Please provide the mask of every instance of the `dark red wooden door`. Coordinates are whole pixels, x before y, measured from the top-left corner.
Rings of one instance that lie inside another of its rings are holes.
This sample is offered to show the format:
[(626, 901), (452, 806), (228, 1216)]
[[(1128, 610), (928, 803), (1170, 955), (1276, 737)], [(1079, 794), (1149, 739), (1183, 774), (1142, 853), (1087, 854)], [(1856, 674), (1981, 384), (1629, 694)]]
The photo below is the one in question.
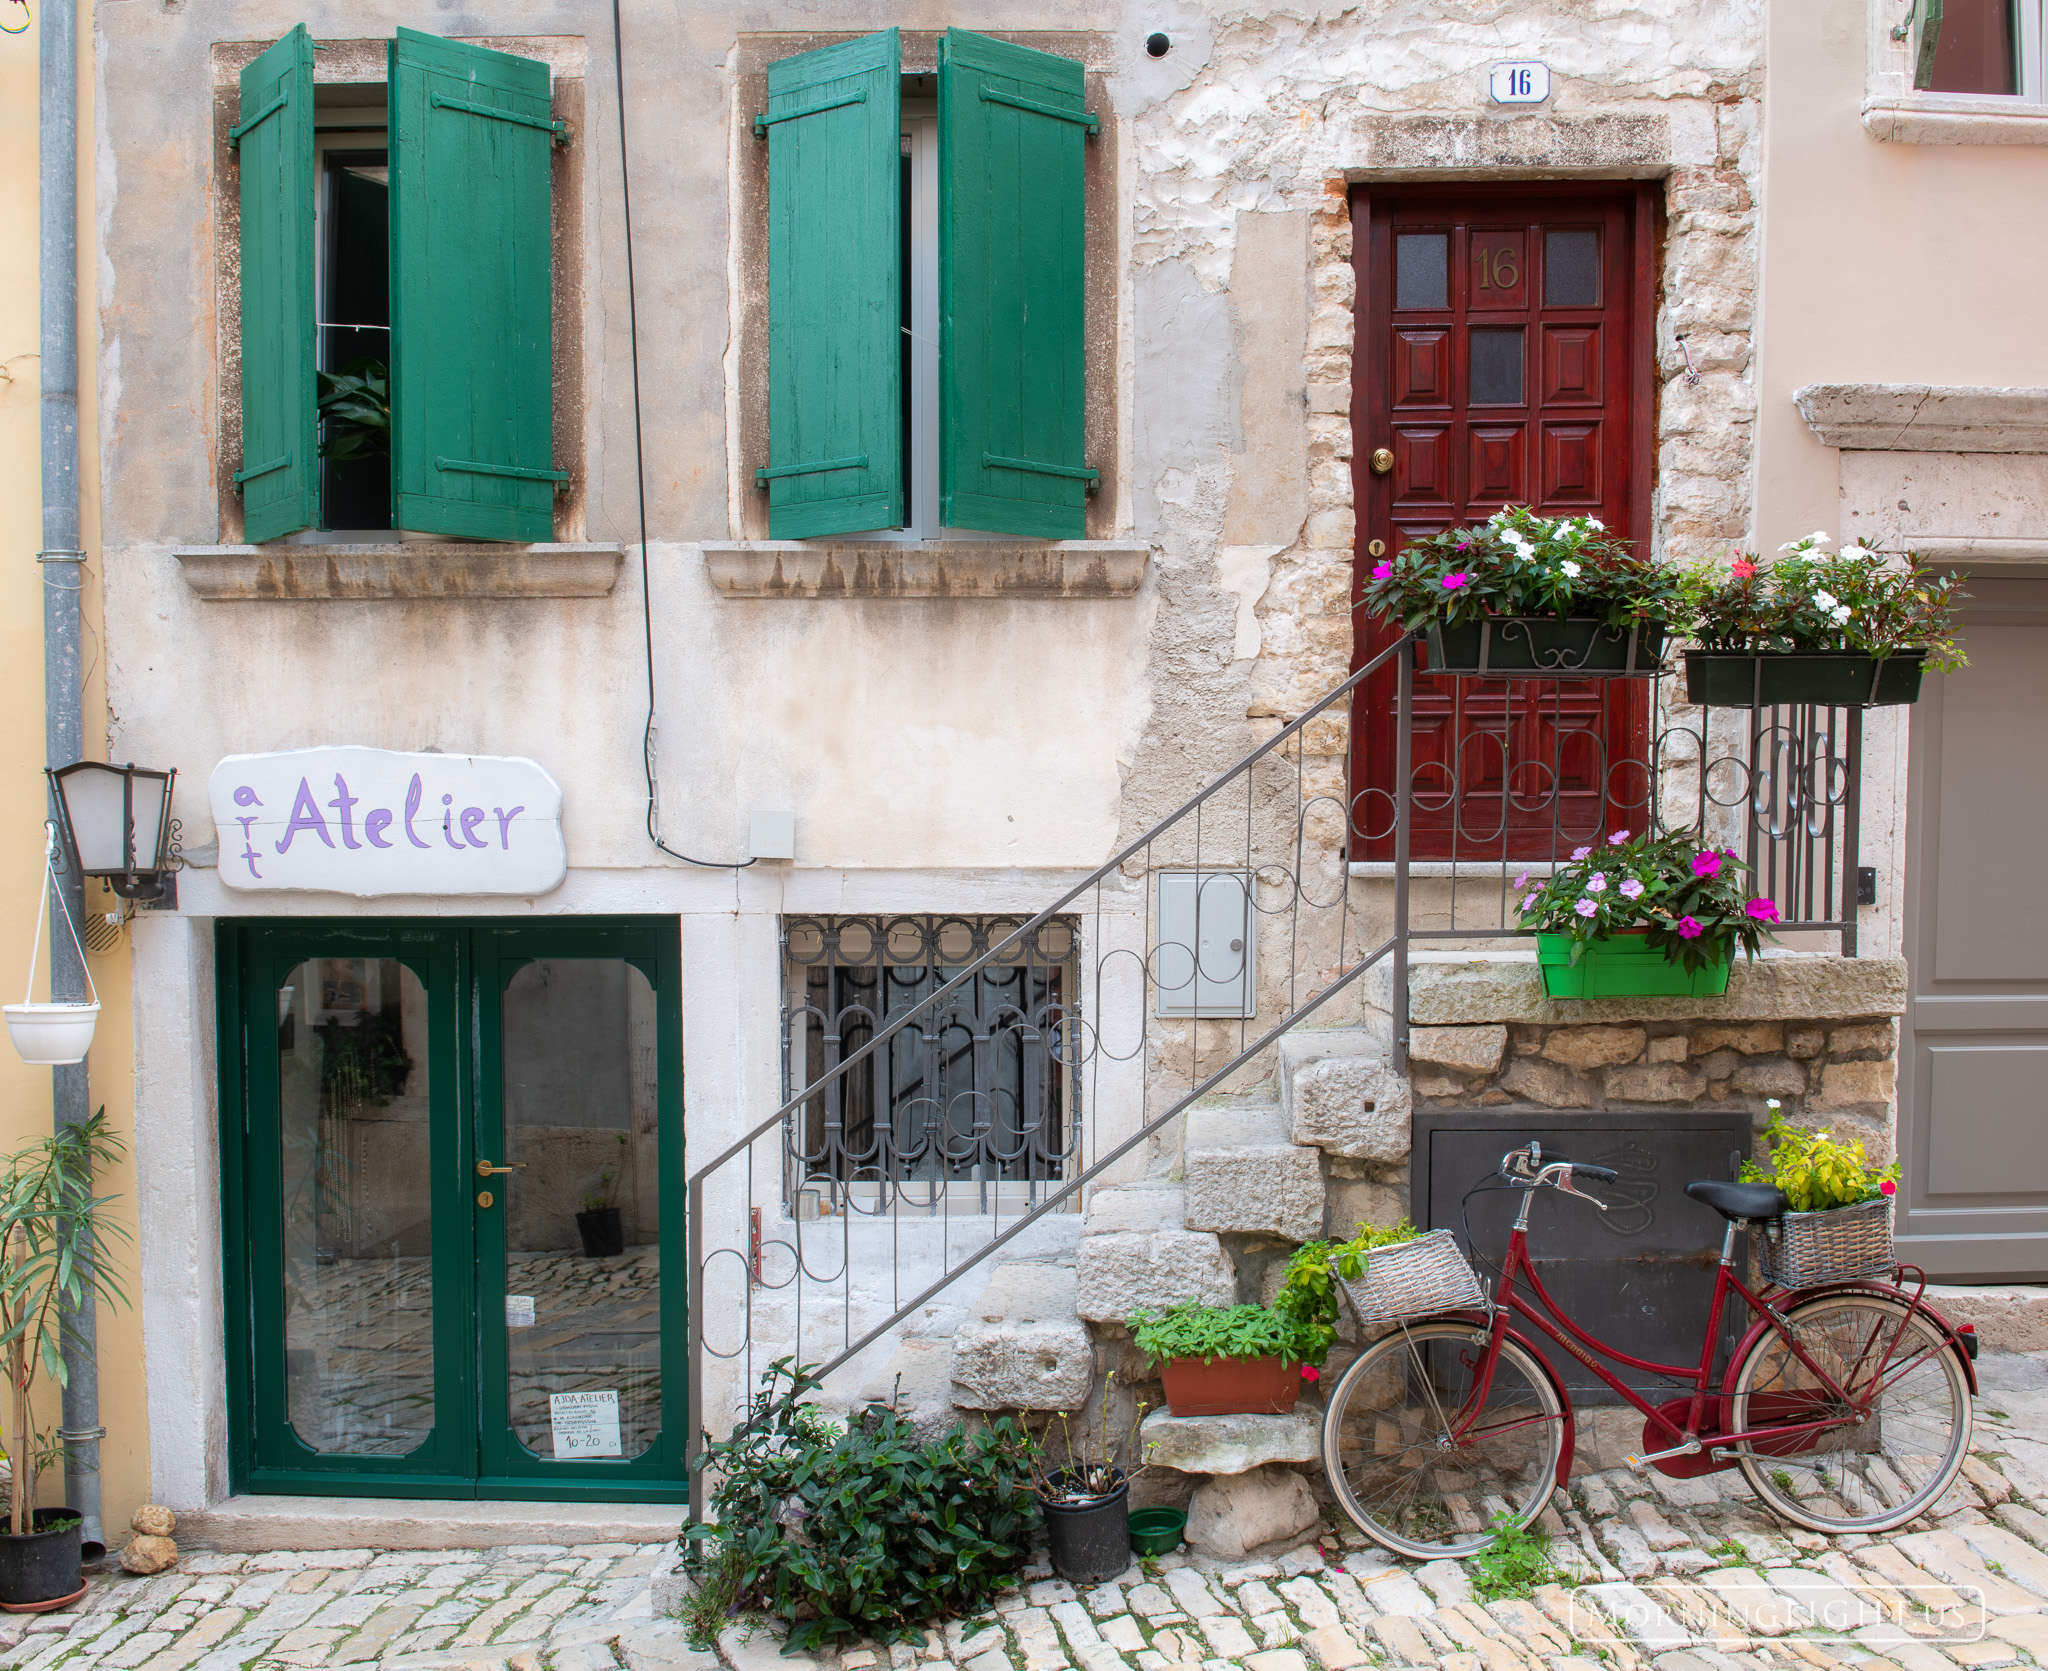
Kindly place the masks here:
[[(1353, 388), (1355, 504), (1358, 508), (1354, 601), (1372, 565), (1410, 539), (1523, 503), (1546, 516), (1595, 516), (1614, 534), (1647, 539), (1651, 194), (1637, 185), (1601, 192), (1534, 185), (1450, 194), (1361, 187), (1353, 203), (1357, 325)], [(1643, 682), (1486, 680), (1420, 677), (1415, 688), (1413, 857), (1543, 859), (1647, 812), (1648, 776), (1639, 763), (1648, 705)], [(1354, 857), (1392, 858), (1395, 677), (1390, 667), (1361, 686), (1353, 713)], [(1354, 668), (1393, 641), (1396, 628), (1357, 612)]]

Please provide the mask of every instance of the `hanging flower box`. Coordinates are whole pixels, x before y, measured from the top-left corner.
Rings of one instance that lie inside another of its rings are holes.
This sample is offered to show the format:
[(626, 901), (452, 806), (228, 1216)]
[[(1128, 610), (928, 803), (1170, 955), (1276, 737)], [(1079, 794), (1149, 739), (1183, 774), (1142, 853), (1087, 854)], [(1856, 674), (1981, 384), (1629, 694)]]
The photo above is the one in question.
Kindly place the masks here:
[(1659, 672), (1668, 629), (1661, 620), (1613, 626), (1593, 617), (1492, 616), (1454, 626), (1433, 623), (1427, 630), (1431, 672), (1482, 674), (1532, 674), (1549, 677), (1604, 675), (1651, 677)]
[(1573, 940), (1566, 934), (1538, 933), (1538, 958), (1547, 998), (1587, 999), (1650, 996), (1705, 996), (1726, 993), (1731, 965), (1724, 960), (1689, 971), (1650, 943), (1646, 930), (1633, 930), (1586, 942), (1577, 962), (1572, 961)]
[(1906, 649), (1881, 658), (1852, 651), (1731, 651), (1687, 650), (1684, 655), (1687, 700), (1695, 705), (1741, 708), (1807, 704), (1836, 707), (1907, 705), (1918, 699), (1928, 653), (1925, 649)]

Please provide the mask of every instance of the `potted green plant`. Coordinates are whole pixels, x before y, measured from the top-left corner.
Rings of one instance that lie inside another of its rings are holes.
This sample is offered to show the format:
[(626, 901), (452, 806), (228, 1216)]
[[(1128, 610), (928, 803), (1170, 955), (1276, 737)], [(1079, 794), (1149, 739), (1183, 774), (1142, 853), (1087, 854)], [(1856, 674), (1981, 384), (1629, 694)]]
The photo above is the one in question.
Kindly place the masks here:
[(1780, 915), (1773, 900), (1749, 896), (1739, 880), (1747, 868), (1728, 850), (1702, 845), (1691, 830), (1637, 836), (1619, 829), (1601, 843), (1581, 847), (1544, 882), (1531, 884), (1527, 870), (1518, 877), (1521, 932), (1535, 934), (1545, 990), (1551, 998), (1603, 998), (1651, 995), (1704, 995), (1725, 992), (1734, 949), (1739, 945), (1752, 959)]
[(378, 359), (367, 357), (354, 361), (337, 373), (317, 372), (319, 391), (316, 404), (323, 431), (319, 449), (320, 457), (336, 462), (390, 455), (391, 418), (388, 367)]
[(1168, 1404), (1174, 1416), (1291, 1412), (1299, 1395), (1301, 1366), (1320, 1356), (1315, 1336), (1275, 1310), (1251, 1304), (1225, 1308), (1185, 1300), (1159, 1313), (1141, 1312), (1127, 1320), (1135, 1345), (1160, 1366)]
[(84, 1592), (80, 1561), (82, 1519), (71, 1507), (34, 1507), (39, 1472), (64, 1460), (65, 1448), (52, 1429), (38, 1427), (34, 1407), (41, 1378), (62, 1387), (68, 1382), (67, 1341), (59, 1315), (91, 1294), (125, 1306), (126, 1296), (108, 1264), (108, 1243), (128, 1233), (104, 1213), (112, 1197), (93, 1195), (94, 1170), (118, 1161), (124, 1150), (101, 1109), (88, 1119), (0, 1159), (0, 1362), (4, 1360), (10, 1400), (7, 1452), (11, 1462), (8, 1527), (0, 1536), (0, 1608), (36, 1611)]
[(622, 1214), (617, 1204), (619, 1182), (624, 1170), (628, 1137), (622, 1133), (616, 1136), (621, 1151), (616, 1164), (600, 1173), (597, 1191), (583, 1195), (581, 1209), (575, 1216), (584, 1255), (588, 1257), (618, 1256), (623, 1250)]
[[(1069, 1413), (1059, 1412), (1042, 1433), (1028, 1442), (1026, 1454), (1033, 1487), (1047, 1530), (1049, 1559), (1056, 1573), (1070, 1582), (1096, 1585), (1118, 1577), (1130, 1563), (1132, 1551), (1129, 1509), (1129, 1486), (1144, 1465), (1131, 1465), (1139, 1426), (1148, 1406), (1141, 1400), (1120, 1446), (1109, 1428), (1109, 1411), (1115, 1371), (1106, 1376), (1096, 1422), (1092, 1428), (1083, 1414), (1078, 1434)], [(1056, 1423), (1062, 1442), (1060, 1454), (1054, 1454), (1049, 1443)]]
[(1853, 543), (1829, 556), (1824, 531), (1781, 546), (1780, 560), (1767, 566), (1747, 556), (1696, 565), (1683, 575), (1680, 626), (1695, 646), (1684, 652), (1687, 700), (1704, 706), (1751, 707), (1809, 703), (1831, 706), (1899, 705), (1916, 702), (1924, 670), (1950, 671), (1966, 662), (1954, 639), (1960, 600), (1960, 577), (1919, 570), (1910, 552), (1897, 560), (1879, 548)]
[(1558, 676), (1594, 673), (1653, 675), (1660, 670), (1668, 616), (1679, 601), (1678, 575), (1609, 535), (1595, 517), (1547, 519), (1522, 506), (1510, 506), (1480, 524), (1421, 537), (1376, 563), (1364, 588), (1361, 606), (1429, 639), (1431, 671)]
[(1376, 1227), (1362, 1221), (1348, 1241), (1319, 1240), (1301, 1245), (1290, 1259), (1272, 1309), (1295, 1327), (1306, 1348), (1300, 1379), (1311, 1381), (1319, 1380), (1320, 1368), (1336, 1338), (1340, 1306), (1337, 1279), (1355, 1283), (1365, 1278), (1373, 1252), (1414, 1242), (1421, 1234), (1407, 1218), (1392, 1227)]
[(1844, 1142), (1826, 1131), (1788, 1127), (1783, 1120), (1779, 1100), (1768, 1100), (1770, 1114), (1763, 1136), (1763, 1158), (1743, 1161), (1741, 1180), (1774, 1184), (1785, 1194), (1789, 1211), (1763, 1227), (1761, 1261), (1765, 1278), (1788, 1289), (1886, 1273), (1893, 1267), (1893, 1211), (1900, 1171), (1897, 1160), (1882, 1168), (1869, 1161), (1861, 1139)]

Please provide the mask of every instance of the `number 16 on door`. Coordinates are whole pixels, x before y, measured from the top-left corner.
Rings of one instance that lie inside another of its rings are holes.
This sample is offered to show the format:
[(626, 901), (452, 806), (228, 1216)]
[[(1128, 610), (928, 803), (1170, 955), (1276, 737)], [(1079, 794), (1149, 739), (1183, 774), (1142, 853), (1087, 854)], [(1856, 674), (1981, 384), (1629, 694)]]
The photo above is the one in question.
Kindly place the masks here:
[(1548, 98), (1550, 93), (1550, 73), (1546, 64), (1539, 61), (1520, 61), (1498, 64), (1490, 72), (1489, 89), (1492, 100), (1497, 103), (1538, 103)]

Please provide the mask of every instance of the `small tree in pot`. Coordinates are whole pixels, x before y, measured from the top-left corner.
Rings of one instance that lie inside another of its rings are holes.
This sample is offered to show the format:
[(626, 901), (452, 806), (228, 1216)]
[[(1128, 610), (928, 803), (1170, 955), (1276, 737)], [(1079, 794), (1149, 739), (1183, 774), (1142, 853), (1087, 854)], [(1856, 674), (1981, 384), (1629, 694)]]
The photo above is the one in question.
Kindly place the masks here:
[(127, 1230), (104, 1214), (113, 1197), (93, 1194), (95, 1170), (117, 1162), (125, 1150), (100, 1109), (90, 1118), (0, 1159), (0, 1350), (10, 1395), (8, 1450), (12, 1466), (7, 1533), (0, 1536), (0, 1605), (23, 1607), (68, 1596), (80, 1587), (81, 1519), (72, 1508), (34, 1508), (38, 1473), (63, 1458), (65, 1450), (52, 1429), (38, 1429), (33, 1408), (40, 1380), (68, 1384), (67, 1336), (63, 1319), (91, 1294), (125, 1306), (128, 1297), (106, 1264), (105, 1247), (110, 1238), (128, 1239)]

